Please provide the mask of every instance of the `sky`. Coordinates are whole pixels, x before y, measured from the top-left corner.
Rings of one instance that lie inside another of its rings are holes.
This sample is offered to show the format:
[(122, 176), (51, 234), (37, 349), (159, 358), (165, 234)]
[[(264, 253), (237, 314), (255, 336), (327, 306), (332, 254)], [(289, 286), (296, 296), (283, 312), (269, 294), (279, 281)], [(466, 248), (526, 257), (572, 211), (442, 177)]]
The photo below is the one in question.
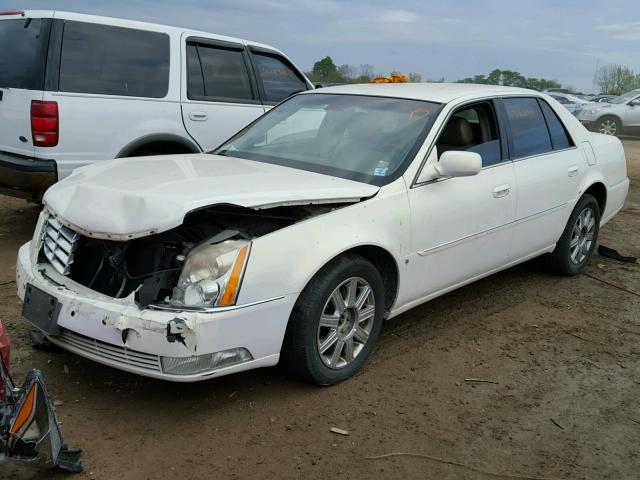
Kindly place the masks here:
[(591, 92), (597, 65), (616, 63), (625, 65), (640, 73), (640, 9), (636, 0), (611, 0), (604, 2), (589, 0), (539, 0), (535, 1), (501, 0), (459, 0), (455, 2), (403, 0), (305, 0), (210, 0), (50, 0), (46, 1), (0, 0), (0, 10), (19, 9), (53, 9), (112, 16), (179, 26), (243, 38), (272, 45), (283, 51), (304, 70), (310, 70), (315, 61), (330, 55), (336, 64), (373, 64), (377, 73), (388, 74), (392, 71), (420, 73), (424, 79), (444, 78), (451, 81), (479, 74), (486, 74), (494, 68), (517, 70), (526, 76), (552, 79), (585, 92)]

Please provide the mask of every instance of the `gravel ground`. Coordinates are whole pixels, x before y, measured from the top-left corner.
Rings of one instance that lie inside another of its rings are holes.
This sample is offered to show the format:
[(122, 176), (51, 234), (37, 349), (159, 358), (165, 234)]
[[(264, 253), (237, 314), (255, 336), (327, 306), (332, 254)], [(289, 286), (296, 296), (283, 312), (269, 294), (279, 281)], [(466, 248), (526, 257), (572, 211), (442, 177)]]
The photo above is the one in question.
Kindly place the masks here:
[[(535, 261), (513, 268), (441, 297), (392, 320), (384, 327), (378, 348), (363, 372), (347, 382), (327, 389), (292, 381), (276, 368), (259, 370), (197, 384), (173, 384), (122, 373), (59, 350), (37, 351), (28, 346), (28, 326), (20, 320), (20, 305), (15, 293), (14, 270), (17, 248), (31, 237), (38, 209), (19, 200), (0, 197), (0, 313), (13, 343), (13, 374), (20, 380), (32, 366), (42, 369), (70, 444), (85, 449), (85, 472), (74, 477), (102, 479), (247, 478), (430, 478), (447, 479), (488, 478), (640, 479), (640, 297), (618, 287), (640, 292), (640, 265), (623, 264), (595, 254), (584, 274), (569, 279), (548, 275)], [(625, 139), (632, 188), (624, 210), (601, 231), (600, 243), (640, 258), (640, 140)], [(71, 478), (64, 475), (5, 467), (0, 476), (8, 479)], [(349, 431), (347, 437), (330, 432), (331, 426)], [(492, 383), (466, 382), (470, 378), (485, 379)], [(397, 452), (411, 454), (372, 458)]]

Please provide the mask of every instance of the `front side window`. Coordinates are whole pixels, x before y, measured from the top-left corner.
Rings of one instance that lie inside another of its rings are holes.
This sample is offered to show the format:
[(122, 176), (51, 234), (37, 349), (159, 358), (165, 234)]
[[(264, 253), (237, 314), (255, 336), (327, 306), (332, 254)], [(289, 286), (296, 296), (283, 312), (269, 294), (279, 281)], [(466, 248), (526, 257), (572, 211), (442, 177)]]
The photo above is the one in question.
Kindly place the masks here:
[(510, 98), (504, 99), (504, 104), (510, 126), (513, 144), (512, 158), (520, 158), (548, 152), (552, 150), (552, 145), (551, 140), (542, 111), (536, 99), (523, 97), (524, 98)]
[(483, 168), (502, 162), (502, 156), (500, 139), (495, 112), (491, 103), (483, 102), (470, 106), (466, 106), (455, 112), (447, 122), (436, 144), (437, 151), (439, 156), (449, 150), (458, 150), (474, 152), (481, 155)]
[(41, 57), (42, 51), (46, 46), (48, 39), (46, 35), (47, 29), (47, 24), (51, 24), (49, 20), (25, 18), (27, 19), (13, 19), (0, 21), (0, 87), (23, 89), (42, 89), (41, 79), (37, 78), (42, 69), (38, 68), (39, 63), (42, 63)]
[[(255, 100), (247, 67), (242, 50), (218, 47), (201, 44), (193, 45), (189, 44), (187, 48), (188, 74), (188, 96), (192, 99), (201, 99), (215, 101), (246, 102)], [(202, 87), (195, 86), (203, 81)]]
[(270, 102), (279, 102), (294, 94), (308, 89), (307, 85), (289, 65), (274, 56), (254, 52), (253, 57), (256, 66), (257, 72), (263, 84), (265, 95), (265, 101)]
[(295, 96), (274, 108), (213, 153), (234, 157), (276, 164), (379, 185), (384, 185), (401, 175), (422, 144), (430, 127), (441, 109), (441, 105), (432, 102), (358, 95), (326, 94), (304, 94)]
[(65, 21), (61, 57), (59, 91), (68, 92), (158, 98), (166, 97), (168, 91), (170, 62), (170, 46), (168, 34), (126, 28), (80, 22)]

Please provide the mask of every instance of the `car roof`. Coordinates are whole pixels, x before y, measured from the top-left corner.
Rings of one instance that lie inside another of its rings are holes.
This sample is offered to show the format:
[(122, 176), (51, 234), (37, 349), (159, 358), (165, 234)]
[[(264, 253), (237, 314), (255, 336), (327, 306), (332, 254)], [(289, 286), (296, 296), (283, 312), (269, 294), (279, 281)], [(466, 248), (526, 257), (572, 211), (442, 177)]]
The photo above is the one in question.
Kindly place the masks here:
[(182, 33), (187, 32), (192, 35), (202, 34), (209, 36), (213, 36), (221, 40), (259, 47), (263, 47), (274, 51), (283, 54), (280, 50), (272, 46), (249, 40), (218, 34), (214, 32), (209, 32), (194, 30), (186, 27), (182, 27), (138, 21), (125, 18), (93, 15), (57, 10), (19, 10), (17, 15), (12, 15), (0, 18), (4, 19), (19, 18), (23, 17), (30, 18), (56, 18), (66, 20), (79, 21), (133, 28), (144, 29), (153, 31), (157, 31), (180, 36)]
[(521, 95), (525, 94), (539, 96), (539, 92), (521, 88), (477, 84), (455, 83), (385, 83), (375, 84), (352, 84), (335, 86), (304, 92), (304, 94), (341, 94), (364, 95), (403, 98), (443, 103), (447, 103), (457, 99), (472, 97), (484, 98), (495, 96)]

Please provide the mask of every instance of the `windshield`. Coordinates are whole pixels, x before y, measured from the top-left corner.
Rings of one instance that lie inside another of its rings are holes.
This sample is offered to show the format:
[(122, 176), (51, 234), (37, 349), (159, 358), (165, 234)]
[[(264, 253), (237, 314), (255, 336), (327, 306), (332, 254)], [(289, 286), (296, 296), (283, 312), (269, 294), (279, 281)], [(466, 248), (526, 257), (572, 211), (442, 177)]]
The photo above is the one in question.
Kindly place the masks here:
[(640, 95), (640, 89), (636, 89), (626, 93), (620, 96), (613, 98), (609, 100), (609, 103), (616, 104), (620, 104), (625, 103), (631, 100)]
[(435, 103), (395, 98), (354, 95), (330, 94), (302, 94), (294, 97), (276, 107), (237, 135), (213, 153), (240, 158), (272, 163), (378, 185), (383, 185), (400, 176), (421, 145), (441, 106)]
[(28, 18), (24, 19), (8, 19), (0, 21), (0, 87), (24, 89), (41, 89), (43, 85), (39, 85), (41, 70), (37, 66), (42, 62), (40, 59), (47, 40), (47, 30), (50, 20), (34, 19)]

